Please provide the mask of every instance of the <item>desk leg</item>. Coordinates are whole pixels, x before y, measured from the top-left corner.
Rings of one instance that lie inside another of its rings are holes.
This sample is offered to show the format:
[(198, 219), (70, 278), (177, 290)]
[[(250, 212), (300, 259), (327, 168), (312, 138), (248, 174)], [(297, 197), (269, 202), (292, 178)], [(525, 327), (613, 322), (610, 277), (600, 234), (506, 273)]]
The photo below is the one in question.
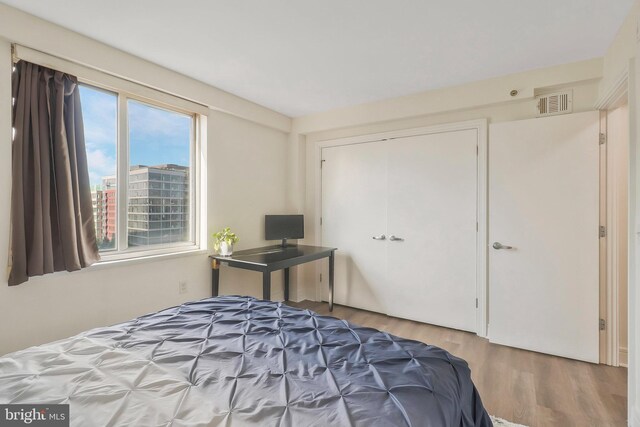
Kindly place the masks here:
[(216, 260), (212, 260), (212, 296), (215, 297), (219, 295), (219, 284), (220, 266), (220, 262)]
[(284, 271), (284, 300), (287, 301), (289, 300), (289, 268), (285, 268)]
[(333, 311), (334, 289), (334, 261), (335, 253), (336, 252), (332, 251), (329, 257), (329, 311)]
[(270, 271), (267, 271), (263, 272), (263, 299), (266, 300), (270, 300), (271, 288), (271, 273)]

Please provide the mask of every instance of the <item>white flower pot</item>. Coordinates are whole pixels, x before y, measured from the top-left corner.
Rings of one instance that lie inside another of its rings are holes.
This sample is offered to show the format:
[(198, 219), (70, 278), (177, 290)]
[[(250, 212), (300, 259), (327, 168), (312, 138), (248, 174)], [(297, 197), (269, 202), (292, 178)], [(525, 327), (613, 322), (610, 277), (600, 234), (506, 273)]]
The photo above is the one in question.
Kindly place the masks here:
[(233, 244), (230, 244), (226, 242), (222, 242), (221, 241), (220, 246), (219, 254), (223, 256), (228, 256), (232, 255), (233, 251)]

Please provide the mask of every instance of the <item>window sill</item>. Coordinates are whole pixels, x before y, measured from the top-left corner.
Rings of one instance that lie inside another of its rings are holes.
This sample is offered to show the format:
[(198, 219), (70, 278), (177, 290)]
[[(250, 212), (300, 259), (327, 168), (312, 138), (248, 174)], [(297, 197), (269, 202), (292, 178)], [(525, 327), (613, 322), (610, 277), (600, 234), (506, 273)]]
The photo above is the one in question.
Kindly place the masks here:
[(205, 249), (191, 247), (186, 249), (173, 249), (172, 251), (164, 253), (142, 254), (135, 254), (102, 255), (102, 260), (87, 268), (90, 270), (96, 270), (104, 268), (109, 268), (121, 266), (126, 266), (154, 262), (183, 257), (203, 255), (209, 252)]

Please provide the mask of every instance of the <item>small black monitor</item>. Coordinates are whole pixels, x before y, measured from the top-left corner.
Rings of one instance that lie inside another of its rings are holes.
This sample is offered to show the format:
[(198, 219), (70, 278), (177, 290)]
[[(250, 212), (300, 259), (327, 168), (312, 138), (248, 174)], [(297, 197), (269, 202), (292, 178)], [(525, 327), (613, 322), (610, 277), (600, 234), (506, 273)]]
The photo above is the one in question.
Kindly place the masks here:
[(304, 220), (303, 215), (265, 215), (265, 240), (282, 240), (282, 246), (286, 246), (286, 239), (300, 239), (304, 238)]

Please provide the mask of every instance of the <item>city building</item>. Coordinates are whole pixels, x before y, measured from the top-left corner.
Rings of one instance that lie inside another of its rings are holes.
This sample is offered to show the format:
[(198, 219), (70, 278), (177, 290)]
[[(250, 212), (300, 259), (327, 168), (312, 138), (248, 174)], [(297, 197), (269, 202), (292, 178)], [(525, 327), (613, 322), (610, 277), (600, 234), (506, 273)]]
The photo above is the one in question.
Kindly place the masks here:
[(96, 234), (96, 238), (99, 244), (103, 240), (104, 236), (103, 217), (104, 208), (103, 191), (100, 185), (96, 185), (91, 187), (91, 194)]
[[(128, 233), (128, 246), (141, 246), (172, 243), (190, 240), (189, 213), (189, 167), (173, 164), (165, 164), (153, 166), (139, 165), (131, 166), (129, 178)], [(103, 177), (103, 220), (105, 241), (115, 241), (116, 229), (116, 205), (115, 176)]]

